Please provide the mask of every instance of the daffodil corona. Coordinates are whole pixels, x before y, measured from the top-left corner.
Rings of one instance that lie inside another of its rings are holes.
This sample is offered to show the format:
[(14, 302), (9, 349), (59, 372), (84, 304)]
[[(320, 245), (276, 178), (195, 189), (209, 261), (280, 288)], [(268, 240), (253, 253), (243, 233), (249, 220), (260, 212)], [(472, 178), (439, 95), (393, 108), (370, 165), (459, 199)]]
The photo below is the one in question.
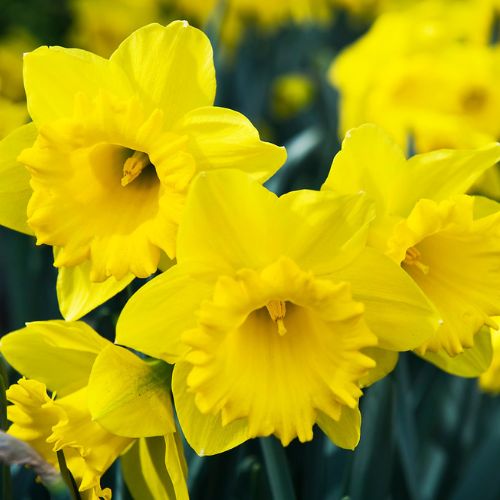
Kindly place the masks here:
[(368, 224), (373, 215), (372, 206), (360, 195), (338, 197), (329, 193), (298, 191), (279, 198), (242, 173), (228, 170), (207, 173), (196, 180), (189, 196), (179, 235), (177, 265), (153, 280), (135, 294), (124, 309), (117, 326), (117, 342), (175, 364), (172, 385), (177, 412), (187, 440), (199, 454), (219, 453), (255, 436), (277, 435), (285, 446), (296, 437), (302, 442), (312, 440), (315, 422), (340, 446), (354, 449), (359, 439), (360, 416), (358, 406), (360, 387), (380, 378), (392, 369), (394, 357), (380, 358), (378, 346), (383, 346), (393, 352), (410, 349), (430, 337), (437, 326), (437, 317), (424, 296), (399, 267), (382, 255), (365, 247)]
[[(174, 259), (177, 228), (191, 181), (199, 171), (225, 167), (242, 168), (262, 183), (284, 162), (285, 153), (282, 148), (260, 141), (258, 133), (248, 120), (237, 112), (214, 106), (215, 78), (210, 42), (202, 32), (179, 20), (165, 27), (153, 24), (138, 30), (123, 42), (108, 60), (81, 50), (56, 47), (42, 47), (24, 56), (24, 77), (29, 111), (33, 120), (20, 140), (20, 131), (6, 138), (4, 148), (8, 157), (3, 163), (9, 174), (2, 177), (6, 194), (15, 177), (25, 187), (12, 193), (16, 205), (2, 208), (0, 222), (12, 228), (34, 233), (38, 242), (55, 247), (55, 264), (62, 272), (58, 289), (60, 298), (71, 304), (61, 307), (67, 318), (75, 319), (128, 284), (133, 276), (146, 277), (156, 271), (162, 252)], [(96, 294), (84, 302), (75, 290), (80, 287), (88, 295)], [(28, 228), (22, 220), (27, 211)], [(19, 173), (27, 167), (29, 175)], [(100, 289), (98, 282), (107, 282)]]

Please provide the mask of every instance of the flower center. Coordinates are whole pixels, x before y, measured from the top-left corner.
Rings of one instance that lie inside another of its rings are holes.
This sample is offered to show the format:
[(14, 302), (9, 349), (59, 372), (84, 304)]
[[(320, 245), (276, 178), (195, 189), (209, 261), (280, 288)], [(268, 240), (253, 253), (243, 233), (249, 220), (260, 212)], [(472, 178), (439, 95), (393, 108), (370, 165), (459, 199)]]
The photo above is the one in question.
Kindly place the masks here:
[(135, 151), (132, 155), (126, 159), (123, 165), (123, 175), (121, 179), (121, 184), (124, 188), (126, 186), (136, 179), (142, 172), (145, 168), (152, 165), (148, 154), (140, 151)]
[(404, 260), (402, 264), (404, 265), (413, 266), (420, 270), (424, 274), (428, 274), (430, 269), (428, 265), (424, 264), (421, 260), (421, 254), (419, 250), (415, 247), (411, 247), (406, 250), (406, 254)]
[(464, 94), (461, 101), (462, 109), (466, 112), (478, 112), (484, 109), (487, 103), (488, 97), (487, 93), (485, 89), (480, 87), (472, 87), (468, 92)]
[(278, 300), (271, 300), (266, 306), (267, 309), (271, 318), (277, 325), (279, 335), (282, 336), (287, 332), (287, 330), (284, 324), (284, 320), (286, 313), (286, 305), (284, 301)]

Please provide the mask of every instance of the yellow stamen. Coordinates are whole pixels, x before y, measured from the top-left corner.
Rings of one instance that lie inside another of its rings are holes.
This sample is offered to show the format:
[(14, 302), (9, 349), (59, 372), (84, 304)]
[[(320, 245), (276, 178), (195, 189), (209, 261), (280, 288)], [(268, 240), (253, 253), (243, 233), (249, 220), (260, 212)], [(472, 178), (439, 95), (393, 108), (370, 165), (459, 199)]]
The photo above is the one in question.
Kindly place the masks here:
[(128, 185), (140, 175), (144, 168), (145, 168), (151, 163), (149, 157), (146, 153), (139, 151), (135, 151), (130, 157), (125, 160), (123, 167), (123, 175), (121, 179), (121, 185), (124, 187)]
[(277, 324), (279, 336), (283, 336), (287, 331), (283, 321), (285, 317), (286, 313), (286, 306), (284, 301), (273, 300), (267, 304), (266, 307), (272, 320)]
[(428, 274), (430, 269), (428, 265), (424, 264), (421, 260), (421, 254), (418, 249), (414, 247), (411, 247), (406, 250), (405, 260), (404, 258), (403, 264), (413, 266), (420, 270), (424, 274)]

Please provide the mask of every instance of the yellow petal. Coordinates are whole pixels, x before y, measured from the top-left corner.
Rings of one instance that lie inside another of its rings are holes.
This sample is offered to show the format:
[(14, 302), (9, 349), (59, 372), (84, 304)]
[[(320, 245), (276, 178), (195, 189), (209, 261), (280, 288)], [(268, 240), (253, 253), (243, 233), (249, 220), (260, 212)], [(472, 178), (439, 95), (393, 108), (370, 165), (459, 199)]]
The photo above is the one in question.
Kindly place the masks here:
[(399, 355), (397, 352), (387, 350), (376, 347), (371, 347), (364, 350), (365, 355), (366, 354), (376, 362), (376, 366), (369, 371), (367, 375), (360, 380), (360, 387), (367, 387), (380, 380), (393, 371), (398, 361)]
[(135, 277), (131, 274), (127, 275), (124, 279), (118, 280), (111, 276), (103, 282), (93, 282), (90, 280), (91, 266), (91, 262), (87, 260), (80, 264), (73, 267), (66, 268), (66, 267), (59, 268), (56, 287), (59, 306), (62, 316), (68, 321), (72, 321), (77, 320), (108, 300), (125, 288)]
[(476, 150), (441, 150), (414, 156), (408, 160), (404, 174), (395, 188), (395, 196), (392, 210), (404, 216), (409, 214), (415, 204), (422, 198), (431, 199), (435, 201), (440, 201), (459, 194), (464, 194), (487, 169), (493, 167), (500, 159), (500, 143), (493, 143)]
[(1, 353), (16, 370), (26, 376), (37, 379), (47, 385), (49, 389), (63, 396), (80, 388), (87, 384), (92, 366), (98, 353), (110, 343), (83, 322), (66, 322), (59, 320), (30, 323), (24, 328), (6, 335), (1, 339), (0, 348)]
[(199, 170), (209, 170), (215, 168), (233, 168), (243, 170), (257, 180), (263, 182), (270, 178), (286, 160), (286, 152), (284, 148), (260, 140), (259, 133), (247, 118), (238, 112), (228, 109), (217, 107), (203, 107), (192, 111), (182, 118), (175, 128), (176, 133), (188, 135), (192, 142), (192, 148)]
[[(345, 265), (350, 262), (364, 249), (366, 241), (369, 224), (375, 216), (374, 204), (363, 194), (340, 196), (328, 191), (319, 191), (301, 190), (287, 193), (279, 198), (279, 203), (293, 213), (300, 215), (302, 223), (298, 224), (292, 218), (288, 228), (289, 241), (284, 245), (285, 252), (304, 268), (312, 271), (317, 275), (325, 274)], [(287, 222), (284, 218), (282, 223)]]
[(339, 420), (337, 421), (329, 417), (322, 412), (318, 412), (317, 421), (318, 419), (318, 424), (324, 433), (328, 436), (331, 441), (341, 448), (353, 450), (358, 444), (360, 437), (361, 415), (358, 407), (353, 408), (343, 407)]
[[(100, 490), (100, 479), (117, 458), (132, 444), (132, 439), (115, 435), (109, 432), (103, 427), (92, 419), (87, 403), (88, 399), (88, 392), (86, 387), (75, 392), (53, 401), (53, 405), (64, 410), (64, 416), (52, 430), (52, 434), (46, 441), (53, 443), (55, 451), (63, 450), (68, 467), (75, 479), (80, 492), (85, 492), (94, 500), (103, 496), (109, 500), (111, 496), (109, 490), (105, 493)], [(82, 497), (87, 498), (85, 493)]]
[(168, 124), (172, 125), (187, 112), (199, 107), (212, 105), (215, 97), (215, 75), (212, 50), (209, 40), (203, 32), (190, 26), (184, 21), (175, 21), (165, 27), (158, 24), (151, 24), (136, 31), (127, 38), (112, 55), (110, 59), (124, 70), (146, 103), (163, 110)]
[(170, 368), (164, 363), (160, 361), (145, 362), (128, 350), (111, 344), (100, 353), (96, 359), (90, 375), (88, 389), (88, 404), (92, 419), (114, 434), (126, 437), (144, 437), (160, 435), (175, 431), (175, 425), (173, 419), (173, 413), (168, 386), (170, 375)]
[[(490, 365), (485, 372), (481, 374), (479, 381), (480, 388), (484, 391), (494, 394), (500, 393), (500, 331), (496, 328), (490, 328), (492, 351), (492, 360)], [(494, 317), (493, 320), (498, 324), (500, 320), (500, 317)], [(476, 344), (479, 339), (476, 338)], [(481, 335), (481, 331), (479, 335)]]
[(213, 268), (232, 270), (246, 267), (255, 268), (261, 267), (278, 258), (283, 252), (283, 242), (288, 239), (287, 232), (298, 225), (300, 221), (299, 216), (285, 215), (286, 210), (278, 205), (278, 198), (243, 172), (224, 169), (200, 174), (194, 181), (189, 193), (178, 235), (177, 259), (179, 263), (188, 262), (205, 262)]
[(16, 160), (23, 149), (30, 147), (34, 142), (36, 138), (37, 132), (35, 125), (31, 123), (18, 128), (6, 137), (0, 143), (0, 224), (14, 230), (29, 234), (34, 234), (27, 224), (27, 205), (32, 192), (29, 182), (30, 176), (26, 168)]
[(197, 407), (194, 398), (194, 394), (190, 393), (186, 383), (187, 377), (191, 368), (189, 364), (181, 362), (175, 365), (172, 382), (172, 387), (177, 415), (184, 434), (190, 446), (201, 456), (218, 454), (235, 447), (249, 439), (248, 426), (245, 419), (236, 420), (224, 426), (222, 424), (221, 417), (208, 414), (202, 414)]
[(403, 351), (413, 349), (433, 336), (439, 324), (440, 317), (425, 295), (407, 274), (395, 263), (387, 257), (370, 248), (366, 248), (364, 252), (348, 266), (333, 273), (331, 277), (337, 280), (351, 283), (352, 287), (353, 298), (365, 304), (365, 318), (369, 327), (379, 339), (379, 347), (396, 351)]
[(443, 350), (436, 352), (427, 352), (420, 356), (427, 361), (431, 362), (442, 370), (453, 375), (464, 377), (477, 377), (486, 371), (491, 364), (493, 353), (492, 347), (491, 334), (488, 327), (483, 327), (474, 337), (474, 343), (473, 347), (466, 349), (461, 353), (453, 357), (449, 355)]
[(185, 500), (189, 499), (186, 483), (186, 472), (182, 444), (178, 438), (178, 433), (159, 437), (141, 438), (133, 446), (121, 459), (121, 464), (126, 484), (133, 497), (142, 500), (172, 499)]
[(213, 288), (209, 280), (204, 279), (202, 273), (196, 274), (178, 264), (152, 280), (135, 293), (127, 303), (120, 316), (117, 325), (116, 342), (135, 349), (154, 357), (173, 363), (177, 361), (184, 349), (181, 340), (181, 336), (184, 331), (193, 327), (197, 321), (194, 314), (202, 300), (210, 296)]
[(75, 108), (75, 96), (80, 93), (86, 94), (90, 97), (96, 96), (100, 92), (105, 91), (115, 96), (126, 97), (132, 94), (130, 83), (121, 69), (109, 61), (89, 52), (77, 49), (68, 49), (55, 46), (50, 48), (43, 46), (24, 56), (24, 82), (26, 91), (28, 110), (33, 120), (37, 125), (72, 116)]
[(351, 194), (361, 191), (366, 192), (368, 196), (375, 200), (378, 214), (386, 211), (390, 205), (394, 185), (405, 166), (405, 156), (397, 144), (378, 126), (371, 124), (366, 124), (348, 131), (342, 145), (342, 149), (334, 158), (329, 175), (322, 188), (334, 191), (339, 194)]

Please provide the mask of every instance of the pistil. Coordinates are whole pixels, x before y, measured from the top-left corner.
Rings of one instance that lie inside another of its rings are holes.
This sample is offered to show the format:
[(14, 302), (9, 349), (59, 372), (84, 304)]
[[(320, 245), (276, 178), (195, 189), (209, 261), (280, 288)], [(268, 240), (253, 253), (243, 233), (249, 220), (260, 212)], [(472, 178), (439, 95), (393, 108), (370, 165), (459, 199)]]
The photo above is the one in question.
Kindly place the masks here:
[(420, 270), (424, 274), (428, 274), (430, 269), (428, 265), (424, 264), (421, 260), (421, 253), (416, 247), (411, 247), (406, 250), (405, 260), (404, 258), (403, 264), (413, 266)]
[(266, 306), (267, 309), (271, 318), (277, 325), (279, 335), (283, 337), (287, 331), (283, 321), (285, 317), (286, 313), (286, 305), (284, 301), (276, 300), (271, 300)]
[(139, 151), (135, 151), (130, 157), (125, 160), (123, 167), (123, 175), (121, 179), (121, 184), (124, 188), (126, 186), (136, 179), (147, 166), (151, 164), (149, 157), (146, 153)]

